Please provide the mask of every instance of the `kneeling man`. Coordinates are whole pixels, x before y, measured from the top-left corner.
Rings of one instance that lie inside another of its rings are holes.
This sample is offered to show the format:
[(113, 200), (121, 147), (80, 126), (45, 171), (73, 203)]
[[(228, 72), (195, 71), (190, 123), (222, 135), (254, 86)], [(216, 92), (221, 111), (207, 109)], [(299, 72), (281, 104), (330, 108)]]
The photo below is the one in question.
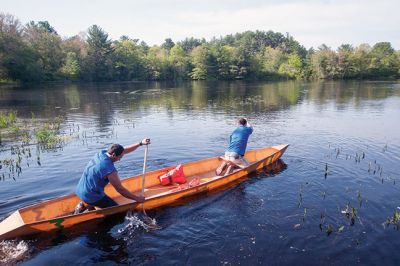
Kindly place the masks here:
[(96, 205), (96, 207), (105, 208), (118, 205), (115, 201), (105, 194), (104, 190), (105, 186), (109, 183), (123, 196), (141, 203), (146, 199), (143, 196), (132, 193), (123, 186), (116, 170), (114, 163), (120, 160), (124, 155), (134, 151), (140, 146), (150, 144), (150, 139), (143, 139), (141, 142), (124, 147), (119, 144), (114, 144), (109, 147), (108, 150), (103, 150), (97, 153), (87, 165), (76, 188), (76, 193), (82, 201), (75, 207), (75, 213), (80, 213), (86, 210), (93, 210)]

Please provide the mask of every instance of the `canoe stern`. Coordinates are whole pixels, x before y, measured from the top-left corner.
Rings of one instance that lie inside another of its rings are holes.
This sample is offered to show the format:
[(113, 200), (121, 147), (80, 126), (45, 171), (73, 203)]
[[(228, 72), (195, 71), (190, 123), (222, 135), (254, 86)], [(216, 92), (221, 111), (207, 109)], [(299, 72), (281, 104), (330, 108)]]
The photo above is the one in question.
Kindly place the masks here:
[(11, 238), (15, 235), (18, 235), (18, 231), (20, 231), (25, 225), (25, 224), (20, 214), (19, 210), (17, 210), (4, 220), (0, 222), (0, 240)]

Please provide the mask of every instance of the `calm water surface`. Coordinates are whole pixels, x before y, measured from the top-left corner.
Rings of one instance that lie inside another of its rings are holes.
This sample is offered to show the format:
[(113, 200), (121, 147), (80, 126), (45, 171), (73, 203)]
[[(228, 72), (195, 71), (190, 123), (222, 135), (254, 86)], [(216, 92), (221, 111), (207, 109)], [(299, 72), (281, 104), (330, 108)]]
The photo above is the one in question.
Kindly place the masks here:
[[(168, 166), (219, 155), (223, 153), (237, 117), (248, 117), (255, 130), (249, 141), (249, 149), (285, 143), (290, 144), (279, 167), (256, 174), (233, 187), (211, 194), (192, 198), (178, 205), (155, 210), (149, 213), (163, 229), (149, 232), (141, 225), (142, 217), (137, 214), (117, 216), (102, 222), (53, 236), (0, 242), (0, 264), (18, 261), (23, 265), (216, 265), (337, 264), (385, 264), (394, 265), (400, 263), (400, 233), (394, 225), (385, 226), (385, 222), (400, 206), (400, 82), (338, 82), (312, 83), (290, 82), (269, 83), (217, 82), (200, 82), (177, 84), (147, 83), (125, 83), (46, 85), (24, 88), (0, 88), (0, 111), (17, 110), (20, 119), (31, 119), (33, 113), (37, 120), (45, 121), (60, 117), (62, 133), (71, 137), (67, 144), (57, 149), (45, 150), (32, 146), (32, 158), (22, 162), (22, 175), (0, 181), (0, 219), (3, 219), (16, 209), (44, 200), (73, 192), (83, 169), (94, 153), (112, 143), (130, 144), (150, 136), (148, 171)], [(143, 148), (125, 157), (117, 165), (121, 178), (142, 172)], [(9, 147), (13, 143), (3, 139), (0, 155), (1, 160), (12, 157)], [(355, 212), (354, 221), (345, 214), (347, 206)], [(41, 166), (35, 161), (39, 155)]]

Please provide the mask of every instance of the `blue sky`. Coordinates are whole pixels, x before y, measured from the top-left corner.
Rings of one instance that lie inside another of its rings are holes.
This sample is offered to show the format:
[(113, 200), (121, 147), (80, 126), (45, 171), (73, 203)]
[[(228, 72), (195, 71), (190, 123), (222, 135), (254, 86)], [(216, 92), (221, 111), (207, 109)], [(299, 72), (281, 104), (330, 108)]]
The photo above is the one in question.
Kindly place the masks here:
[(168, 36), (176, 42), (187, 37), (205, 38), (208, 40), (214, 36), (218, 37), (228, 34), (250, 30), (271, 30), (283, 33), (289, 32), (293, 37), (306, 47), (317, 47), (324, 43), (335, 49), (339, 44), (348, 43), (356, 46), (362, 43), (374, 44), (381, 41), (389, 41), (398, 51), (400, 47), (400, 0), (330, 0), (285, 0), (281, 1), (273, 0), (161, 0), (134, 1), (122, 0), (70, 0), (66, 1), (44, 0), (33, 1), (21, 0), (0, 0), (0, 12), (12, 14), (22, 22), (46, 20), (56, 29), (61, 36), (69, 37), (86, 31), (89, 26), (96, 24), (104, 29), (112, 39), (117, 39), (123, 35), (142, 40), (150, 44), (161, 44)]

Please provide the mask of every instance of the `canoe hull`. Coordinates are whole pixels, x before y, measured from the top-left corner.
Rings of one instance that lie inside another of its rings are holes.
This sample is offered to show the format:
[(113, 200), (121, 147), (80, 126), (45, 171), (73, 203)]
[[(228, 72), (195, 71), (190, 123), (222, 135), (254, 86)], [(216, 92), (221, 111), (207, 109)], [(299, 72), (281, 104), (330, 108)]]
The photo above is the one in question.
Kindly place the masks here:
[[(179, 200), (179, 199), (197, 194), (222, 188), (235, 181), (242, 178), (255, 171), (260, 170), (269, 165), (275, 162), (280, 158), (284, 151), (275, 154), (271, 156), (265, 160), (257, 162), (242, 170), (223, 177), (215, 179), (196, 187), (190, 188), (184, 191), (178, 191), (173, 193), (169, 193), (163, 196), (159, 196), (156, 198), (147, 200), (144, 204), (145, 209), (151, 209), (167, 205)], [(134, 208), (137, 210), (141, 210), (143, 204), (139, 204)]]
[[(121, 213), (134, 209), (139, 211), (143, 208), (150, 209), (168, 205), (178, 201), (183, 198), (202, 193), (222, 188), (240, 179), (277, 161), (287, 149), (288, 145), (280, 145), (257, 150), (246, 152), (246, 159), (251, 162), (249, 166), (243, 169), (239, 169), (228, 175), (224, 176), (217, 176), (211, 174), (220, 162), (217, 157), (185, 164), (182, 166), (187, 169), (186, 175), (192, 178), (200, 178), (201, 184), (191, 187), (159, 187), (157, 177), (172, 168), (167, 168), (150, 172), (146, 176), (146, 182), (145, 186), (149, 192), (145, 192), (146, 200), (142, 205), (119, 195), (111, 186), (106, 186), (106, 193), (117, 201), (119, 206), (101, 209), (75, 215), (71, 211), (76, 204), (80, 201), (78, 197), (73, 194), (51, 200), (37, 204), (18, 210), (0, 223), (0, 240), (46, 232), (61, 230), (70, 228), (76, 225), (91, 221), (102, 219), (113, 214)], [(125, 187), (132, 188), (132, 192), (136, 192), (140, 191), (140, 180), (141, 176), (135, 176), (122, 181)], [(257, 151), (262, 151), (269, 155), (260, 159)]]

